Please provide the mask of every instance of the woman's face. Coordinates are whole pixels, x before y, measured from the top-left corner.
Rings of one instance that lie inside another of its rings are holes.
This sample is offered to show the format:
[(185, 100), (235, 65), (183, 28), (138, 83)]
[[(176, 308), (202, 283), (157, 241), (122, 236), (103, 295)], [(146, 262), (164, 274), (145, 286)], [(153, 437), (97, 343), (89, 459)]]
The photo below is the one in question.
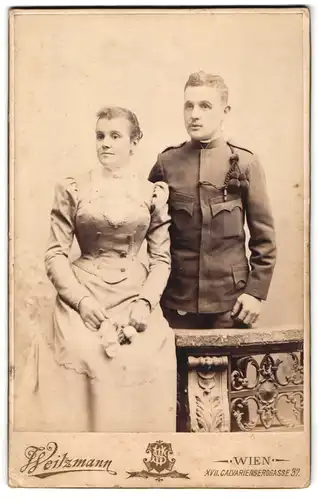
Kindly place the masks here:
[(131, 124), (125, 117), (117, 117), (112, 119), (102, 118), (98, 119), (96, 126), (96, 149), (99, 160), (102, 165), (111, 169), (119, 168), (125, 165), (129, 160), (132, 151), (135, 145), (130, 139), (131, 129)]

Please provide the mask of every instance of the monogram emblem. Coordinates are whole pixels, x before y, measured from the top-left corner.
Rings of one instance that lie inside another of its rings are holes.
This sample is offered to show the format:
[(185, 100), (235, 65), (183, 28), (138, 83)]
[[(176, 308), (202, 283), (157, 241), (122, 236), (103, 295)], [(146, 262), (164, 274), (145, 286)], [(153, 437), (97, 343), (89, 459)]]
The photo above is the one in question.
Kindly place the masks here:
[(165, 443), (161, 441), (158, 441), (154, 443), (149, 443), (145, 453), (151, 453), (151, 455), (148, 461), (145, 457), (144, 461), (148, 471), (154, 470), (159, 473), (165, 470), (171, 471), (174, 465), (176, 460), (173, 458), (169, 458), (173, 453), (171, 443)]
[(181, 473), (173, 469), (176, 459), (172, 458), (173, 452), (171, 443), (167, 443), (160, 440), (152, 443), (149, 443), (146, 449), (146, 452), (149, 456), (143, 460), (147, 470), (127, 472), (129, 474), (128, 478), (143, 478), (148, 479), (149, 477), (153, 478), (157, 481), (161, 481), (165, 478), (177, 478), (190, 479), (188, 473)]

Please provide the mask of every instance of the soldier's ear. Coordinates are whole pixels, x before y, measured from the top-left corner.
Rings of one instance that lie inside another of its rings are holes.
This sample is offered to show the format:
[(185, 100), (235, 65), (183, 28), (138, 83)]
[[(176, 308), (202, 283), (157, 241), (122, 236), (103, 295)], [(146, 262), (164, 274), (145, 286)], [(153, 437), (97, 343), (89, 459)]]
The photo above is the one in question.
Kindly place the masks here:
[(224, 113), (227, 114), (231, 111), (231, 106), (227, 105), (224, 109)]

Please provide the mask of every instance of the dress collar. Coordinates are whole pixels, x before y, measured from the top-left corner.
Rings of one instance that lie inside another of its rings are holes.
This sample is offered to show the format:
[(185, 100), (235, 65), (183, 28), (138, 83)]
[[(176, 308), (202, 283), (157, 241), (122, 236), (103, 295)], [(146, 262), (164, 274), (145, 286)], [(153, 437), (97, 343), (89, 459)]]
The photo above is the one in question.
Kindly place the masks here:
[(101, 171), (102, 166), (98, 163), (96, 170), (92, 169), (91, 172), (91, 178), (97, 180), (101, 182), (114, 179), (121, 179), (129, 181), (138, 178), (138, 173), (134, 169), (133, 164), (126, 167), (117, 169), (113, 171), (109, 170), (104, 172)]

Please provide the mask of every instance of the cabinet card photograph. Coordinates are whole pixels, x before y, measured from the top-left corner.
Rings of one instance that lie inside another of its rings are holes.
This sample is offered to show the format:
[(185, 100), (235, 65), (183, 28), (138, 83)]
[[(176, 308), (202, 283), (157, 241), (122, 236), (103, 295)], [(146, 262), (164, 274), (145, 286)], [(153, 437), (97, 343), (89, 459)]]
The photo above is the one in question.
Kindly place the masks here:
[(9, 9), (9, 184), (9, 486), (16, 487), (193, 488), (298, 488), (310, 485), (310, 423), (309, 220), (310, 13), (307, 8), (85, 8)]

